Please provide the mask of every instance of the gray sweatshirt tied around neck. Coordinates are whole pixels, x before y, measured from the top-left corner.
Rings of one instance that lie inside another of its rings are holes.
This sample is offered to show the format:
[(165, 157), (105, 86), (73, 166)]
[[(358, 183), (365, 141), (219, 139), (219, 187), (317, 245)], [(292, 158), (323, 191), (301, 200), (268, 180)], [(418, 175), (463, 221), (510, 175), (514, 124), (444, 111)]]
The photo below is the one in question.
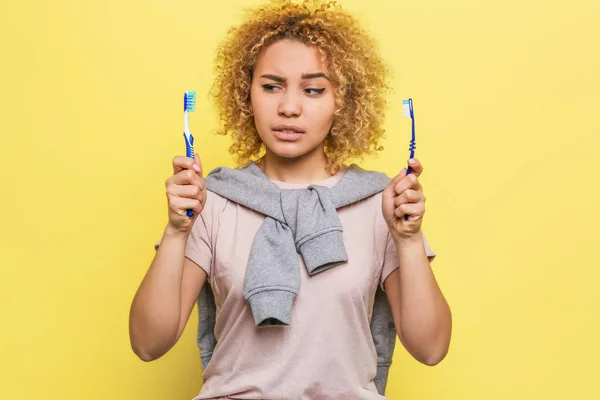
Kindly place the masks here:
[[(241, 169), (217, 168), (206, 177), (207, 189), (234, 202), (261, 213), (266, 216), (254, 239), (247, 267), (244, 290), (244, 297), (249, 303), (257, 326), (288, 325), (294, 300), (300, 286), (300, 265), (296, 254), (301, 255), (309, 275), (314, 275), (348, 261), (343, 241), (342, 226), (336, 210), (381, 192), (391, 181), (384, 173), (364, 170), (354, 165), (346, 170), (336, 185), (330, 188), (313, 184), (304, 189), (281, 189), (268, 179), (255, 163)], [(396, 333), (391, 312), (385, 293), (378, 287), (375, 298), (370, 327), (377, 354), (377, 374), (374, 380), (380, 394), (384, 393), (395, 344)], [(197, 337), (203, 368), (207, 367), (217, 342), (214, 333), (216, 307), (210, 286), (205, 284), (197, 300), (199, 316)]]

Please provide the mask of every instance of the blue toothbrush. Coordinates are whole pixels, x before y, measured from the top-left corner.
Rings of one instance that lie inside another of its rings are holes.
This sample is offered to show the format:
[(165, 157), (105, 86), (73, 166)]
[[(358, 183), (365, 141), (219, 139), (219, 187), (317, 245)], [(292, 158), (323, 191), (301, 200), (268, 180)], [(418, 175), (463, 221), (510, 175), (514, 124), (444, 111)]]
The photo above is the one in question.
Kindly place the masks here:
[[(414, 151), (416, 147), (415, 128), (415, 123), (413, 106), (413, 102), (411, 98), (407, 100), (403, 100), (402, 102), (404, 117), (412, 119), (412, 138), (410, 142), (410, 148), (409, 146), (410, 154), (410, 159), (414, 158)], [(408, 166), (407, 171), (407, 175), (411, 173), (411, 168), (412, 167)], [(405, 220), (408, 220), (408, 215), (405, 215)]]
[[(194, 138), (191, 133), (189, 128), (189, 124), (188, 113), (195, 111), (196, 99), (196, 91), (186, 91), (184, 94), (184, 135), (186, 146), (186, 156), (190, 158), (194, 158), (194, 149), (193, 145), (194, 141)], [(194, 214), (193, 210), (187, 209), (187, 217), (192, 217)]]

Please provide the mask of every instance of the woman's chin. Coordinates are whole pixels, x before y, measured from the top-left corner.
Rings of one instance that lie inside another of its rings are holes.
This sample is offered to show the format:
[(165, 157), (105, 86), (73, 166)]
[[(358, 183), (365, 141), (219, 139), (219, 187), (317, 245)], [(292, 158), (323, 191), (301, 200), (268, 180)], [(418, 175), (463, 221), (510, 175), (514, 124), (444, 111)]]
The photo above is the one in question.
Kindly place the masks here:
[(323, 146), (324, 146), (323, 141), (315, 143), (315, 140), (308, 140), (308, 137), (305, 136), (298, 140), (291, 141), (281, 140), (270, 136), (266, 142), (263, 137), (263, 142), (267, 148), (269, 153), (278, 158), (289, 160), (314, 156), (312, 155), (324, 154)]
[(270, 152), (275, 156), (281, 158), (288, 159), (292, 159), (299, 158), (308, 154), (313, 150), (297, 143), (293, 143), (285, 142), (283, 143), (276, 143), (269, 147)]
[(290, 150), (286, 151), (271, 151), (273, 155), (279, 158), (284, 159), (290, 160), (299, 158), (306, 155), (309, 152), (295, 151)]

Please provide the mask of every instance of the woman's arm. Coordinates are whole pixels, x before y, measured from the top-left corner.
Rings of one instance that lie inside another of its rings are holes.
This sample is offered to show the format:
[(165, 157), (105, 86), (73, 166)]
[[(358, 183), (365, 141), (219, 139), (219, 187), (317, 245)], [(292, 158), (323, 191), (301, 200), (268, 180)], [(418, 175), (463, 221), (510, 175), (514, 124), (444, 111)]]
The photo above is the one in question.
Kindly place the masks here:
[[(195, 154), (193, 159), (181, 156), (173, 157), (173, 175), (165, 181), (168, 206), (169, 222), (164, 231), (161, 243), (149, 268), (133, 300), (130, 311), (129, 327), (131, 346), (136, 355), (146, 362), (163, 356), (179, 339), (207, 276), (205, 271), (193, 262), (185, 257), (186, 244), (194, 223), (203, 209), (206, 198), (206, 189), (199, 156)], [(187, 215), (190, 209), (195, 211), (191, 218)]]
[(413, 173), (407, 175), (407, 170), (403, 169), (384, 191), (382, 199), (382, 211), (397, 250), (399, 268), (388, 276), (384, 284), (394, 321), (397, 334), (403, 345), (415, 359), (427, 365), (436, 365), (446, 356), (450, 344), (452, 320), (450, 309), (435, 279), (426, 253), (423, 235), (421, 229), (426, 200), (418, 178), (423, 173), (423, 167), (418, 160), (412, 159), (408, 161)]
[(384, 283), (385, 289), (393, 316), (397, 334), (402, 344), (413, 357), (420, 362), (427, 365), (435, 365), (444, 359), (448, 351), (450, 343), (452, 322), (450, 309), (436, 281), (426, 254), (422, 236), (420, 235), (401, 241), (396, 241), (400, 268), (390, 274)]
[(173, 347), (180, 337), (185, 327), (200, 291), (206, 279), (206, 272), (192, 261), (184, 257), (184, 253), (187, 235), (183, 235), (179, 232), (170, 232), (167, 228), (153, 261), (134, 298), (131, 306), (129, 324), (130, 338), (132, 349), (139, 358), (145, 361), (151, 361), (160, 357)]

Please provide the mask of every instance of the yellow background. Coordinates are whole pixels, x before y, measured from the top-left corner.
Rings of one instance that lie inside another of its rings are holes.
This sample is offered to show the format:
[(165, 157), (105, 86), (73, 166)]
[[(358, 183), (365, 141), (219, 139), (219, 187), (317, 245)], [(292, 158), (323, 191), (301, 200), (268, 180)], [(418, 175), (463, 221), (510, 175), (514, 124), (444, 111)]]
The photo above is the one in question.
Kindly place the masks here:
[[(597, 287), (600, 275), (596, 251), (599, 244), (599, 180), (600, 8), (598, 1), (526, 1), (436, 0), (432, 1), (344, 0), (380, 41), (383, 54), (395, 73), (384, 153), (365, 160), (364, 166), (395, 174), (407, 159), (410, 123), (401, 117), (401, 98), (414, 98), (417, 128), (417, 155), (426, 166), (422, 180), (429, 203), (424, 229), (438, 256), (433, 267), (453, 310), (454, 334), (450, 354), (437, 368), (421, 366), (398, 347), (387, 394), (390, 399), (600, 399), (598, 377), (600, 296)], [(206, 171), (231, 162), (227, 150), (228, 139), (215, 136), (216, 116), (208, 97), (214, 49), (229, 25), (240, 20), (243, 1), (59, 1), (4, 1), (0, 7), (0, 100), (1, 163), (0, 399), (191, 399), (201, 388), (201, 368), (195, 340), (196, 312), (180, 342), (164, 358), (148, 364), (138, 360), (129, 348), (127, 324), (130, 301), (153, 256), (153, 246), (167, 221), (164, 185), (173, 155), (185, 153), (182, 132), (182, 91), (198, 89), (198, 106), (190, 121)]]

